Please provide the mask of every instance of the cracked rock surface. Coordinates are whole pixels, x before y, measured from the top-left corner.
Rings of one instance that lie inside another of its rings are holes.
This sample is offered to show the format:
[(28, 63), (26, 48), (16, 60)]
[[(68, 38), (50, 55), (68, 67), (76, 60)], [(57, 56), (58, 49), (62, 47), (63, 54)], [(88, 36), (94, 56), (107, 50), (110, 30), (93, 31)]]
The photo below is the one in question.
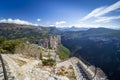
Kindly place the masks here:
[[(40, 60), (36, 60), (33, 58), (29, 58), (22, 56), (24, 55), (14, 54), (15, 55), (11, 54), (2, 54), (2, 55), (5, 65), (8, 76), (9, 79), (7, 80), (69, 80), (67, 77), (63, 76), (59, 76), (51, 73), (50, 71), (44, 70), (40, 68), (36, 67), (37, 66), (42, 64)], [(3, 77), (3, 73), (1, 68), (0, 66), (0, 80), (1, 80), (5, 77)], [(1, 66), (1, 63), (0, 65)]]

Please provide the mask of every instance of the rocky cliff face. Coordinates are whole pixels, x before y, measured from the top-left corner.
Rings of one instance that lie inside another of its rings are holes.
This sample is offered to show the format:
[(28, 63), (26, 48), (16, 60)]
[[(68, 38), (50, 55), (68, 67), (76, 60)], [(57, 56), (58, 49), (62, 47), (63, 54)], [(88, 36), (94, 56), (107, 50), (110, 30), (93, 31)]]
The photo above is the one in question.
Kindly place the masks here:
[(60, 45), (61, 43), (61, 36), (59, 35), (52, 35), (48, 37), (43, 39), (31, 41), (31, 43), (34, 43), (39, 45), (45, 48), (56, 49), (59, 43)]
[(57, 36), (50, 36), (49, 39), (49, 47), (55, 50), (56, 49), (57, 49), (58, 44), (61, 44), (61, 36), (59, 35), (55, 35)]

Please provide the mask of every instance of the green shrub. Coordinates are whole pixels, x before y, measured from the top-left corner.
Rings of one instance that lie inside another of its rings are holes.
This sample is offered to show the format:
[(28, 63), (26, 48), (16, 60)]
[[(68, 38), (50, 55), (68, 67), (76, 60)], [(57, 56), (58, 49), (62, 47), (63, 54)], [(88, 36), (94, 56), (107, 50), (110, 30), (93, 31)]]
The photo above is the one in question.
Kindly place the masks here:
[(0, 40), (0, 44), (2, 47), (5, 43), (6, 41), (6, 38), (5, 37), (1, 37)]
[(51, 56), (51, 55), (49, 50), (47, 57), (48, 55), (49, 60)]
[(5, 39), (7, 38), (0, 38), (0, 46), (1, 44), (0, 48), (0, 52), (3, 53), (9, 53), (7, 52), (11, 53), (15, 53), (14, 52), (17, 47), (24, 48), (24, 46), (20, 40), (11, 40), (9, 41)]
[(40, 52), (39, 59), (42, 60), (43, 58), (41, 50)]
[(51, 66), (55, 65), (56, 61), (53, 59), (42, 59), (42, 62), (43, 66)]
[(0, 53), (6, 53), (7, 51), (1, 48), (0, 49)]

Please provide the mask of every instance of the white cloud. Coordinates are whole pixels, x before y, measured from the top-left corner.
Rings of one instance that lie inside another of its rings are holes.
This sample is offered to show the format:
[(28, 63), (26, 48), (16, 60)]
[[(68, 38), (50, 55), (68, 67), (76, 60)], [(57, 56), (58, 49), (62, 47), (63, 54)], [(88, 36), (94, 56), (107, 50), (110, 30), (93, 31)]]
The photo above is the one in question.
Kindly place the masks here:
[(13, 23), (18, 24), (31, 25), (38, 26), (38, 24), (34, 24), (30, 22), (23, 20), (17, 19), (13, 19), (10, 18), (6, 19), (2, 19), (1, 18), (0, 23)]
[(66, 21), (57, 21), (53, 24), (48, 25), (48, 26), (52, 26), (61, 27), (65, 27)]
[(81, 28), (97, 28), (102, 26), (98, 24), (85, 23), (78, 23), (80, 24), (75, 24), (73, 25)]
[(81, 19), (82, 20), (86, 20), (90, 18), (95, 17), (96, 18), (104, 15), (115, 10), (119, 9), (120, 7), (120, 1), (117, 2), (109, 6), (104, 7), (100, 7), (95, 9), (86, 16)]
[(63, 25), (67, 22), (65, 21), (58, 21), (56, 22), (55, 22), (54, 26), (59, 27), (65, 26)]
[(74, 24), (74, 26), (76, 26), (80, 28), (97, 28), (102, 27), (114, 29), (120, 29), (120, 25), (115, 23), (105, 23), (99, 24), (95, 23), (83, 22), (79, 22), (78, 24)]
[(100, 17), (96, 20), (94, 21), (97, 22), (103, 22), (104, 23), (109, 22), (113, 20), (120, 19), (120, 16), (112, 16), (110, 17)]
[(116, 10), (120, 8), (120, 1), (117, 2), (112, 5), (107, 7), (103, 10), (101, 11), (97, 14), (94, 16), (101, 16), (112, 11)]
[(2, 19), (1, 21), (0, 19), (0, 23), (3, 23), (7, 21), (6, 19)]
[(55, 25), (59, 25), (64, 24), (67, 22), (65, 21), (59, 21), (55, 23)]
[(42, 19), (38, 18), (37, 21), (40, 22), (41, 20)]
[(82, 18), (82, 20), (86, 20), (92, 17), (95, 17), (96, 13), (97, 14), (104, 9), (106, 8), (104, 7), (99, 7), (101, 8), (97, 8), (90, 13), (86, 16)]

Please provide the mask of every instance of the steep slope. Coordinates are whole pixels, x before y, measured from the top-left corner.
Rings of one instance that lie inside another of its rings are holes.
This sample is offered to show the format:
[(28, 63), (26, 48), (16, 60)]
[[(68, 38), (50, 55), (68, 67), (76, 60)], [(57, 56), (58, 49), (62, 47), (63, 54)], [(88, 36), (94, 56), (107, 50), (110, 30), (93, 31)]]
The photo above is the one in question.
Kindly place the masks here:
[(110, 80), (119, 80), (120, 71), (119, 67), (120, 69), (120, 57), (119, 53), (120, 53), (119, 51), (120, 47), (120, 30), (115, 30), (103, 28), (96, 28), (98, 29), (92, 28), (94, 29), (90, 29), (86, 31), (78, 32), (67, 32), (63, 34), (62, 39), (62, 44), (66, 47), (71, 50), (72, 53), (71, 56), (81, 57), (87, 61), (91, 64), (92, 64), (101, 68), (107, 75)]

